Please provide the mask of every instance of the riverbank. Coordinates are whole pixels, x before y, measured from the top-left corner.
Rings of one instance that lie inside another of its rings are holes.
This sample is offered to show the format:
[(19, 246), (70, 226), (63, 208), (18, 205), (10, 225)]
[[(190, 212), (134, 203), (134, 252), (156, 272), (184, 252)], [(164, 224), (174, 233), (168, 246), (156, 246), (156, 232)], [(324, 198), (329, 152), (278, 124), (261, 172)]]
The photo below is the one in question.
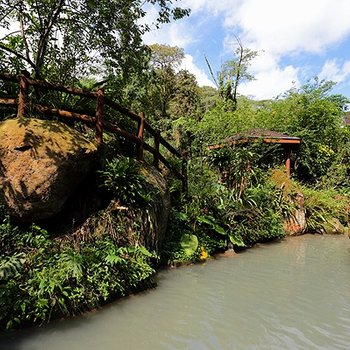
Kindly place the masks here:
[(95, 349), (115, 350), (115, 344), (124, 349), (158, 350), (166, 348), (213, 349), (245, 348), (274, 349), (346, 349), (348, 344), (350, 275), (348, 270), (350, 242), (345, 235), (337, 236), (306, 235), (281, 240), (277, 243), (259, 245), (255, 248), (238, 253), (235, 257), (218, 259), (204, 265), (193, 265), (178, 269), (161, 270), (157, 276), (158, 288), (116, 301), (92, 313), (22, 332), (17, 331), (0, 339), (0, 349), (22, 350)]

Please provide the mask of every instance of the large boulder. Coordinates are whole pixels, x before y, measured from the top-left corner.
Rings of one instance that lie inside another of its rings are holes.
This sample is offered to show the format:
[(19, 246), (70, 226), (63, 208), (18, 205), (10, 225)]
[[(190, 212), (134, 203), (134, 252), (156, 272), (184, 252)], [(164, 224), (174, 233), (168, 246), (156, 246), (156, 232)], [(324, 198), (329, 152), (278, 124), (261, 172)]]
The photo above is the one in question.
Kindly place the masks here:
[(77, 186), (94, 167), (97, 159), (97, 147), (78, 132), (64, 124), (59, 122), (35, 119), (13, 119), (0, 122), (0, 193), (9, 210), (11, 216), (19, 222), (31, 222), (49, 218), (60, 212), (61, 208)]

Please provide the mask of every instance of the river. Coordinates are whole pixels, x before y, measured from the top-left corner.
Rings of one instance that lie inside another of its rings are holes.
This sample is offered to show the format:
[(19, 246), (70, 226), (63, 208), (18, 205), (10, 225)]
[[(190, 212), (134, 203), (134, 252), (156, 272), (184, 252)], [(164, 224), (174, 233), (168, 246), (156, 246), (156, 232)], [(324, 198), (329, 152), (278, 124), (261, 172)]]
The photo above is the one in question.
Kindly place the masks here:
[(260, 245), (240, 253), (222, 257), (204, 264), (161, 271), (158, 275), (158, 288), (120, 300), (101, 309), (70, 320), (57, 321), (39, 328), (11, 332), (0, 337), (0, 350), (100, 350), (189, 350), (267, 349), (271, 350), (298, 349), (350, 349), (350, 240), (344, 236), (320, 236), (306, 235), (301, 237), (290, 238), (274, 243)]

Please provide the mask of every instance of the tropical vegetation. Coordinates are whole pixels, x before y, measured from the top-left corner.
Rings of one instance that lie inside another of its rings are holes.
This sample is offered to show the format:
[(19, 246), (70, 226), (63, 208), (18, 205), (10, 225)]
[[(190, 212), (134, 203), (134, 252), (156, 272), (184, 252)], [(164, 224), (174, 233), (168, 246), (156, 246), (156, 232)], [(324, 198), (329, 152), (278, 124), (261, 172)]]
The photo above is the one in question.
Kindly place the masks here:
[[(239, 94), (241, 81), (253, 79), (249, 72), (250, 61), (258, 54), (244, 47), (239, 39), (232, 60), (225, 62), (217, 75), (207, 63), (218, 88), (199, 87), (193, 74), (179, 67), (185, 53), (181, 48), (158, 44), (148, 47), (142, 43), (142, 34), (152, 27), (189, 15), (189, 10), (172, 6), (172, 1), (104, 1), (94, 2), (82, 0), (8, 1), (0, 1), (0, 27), (10, 30), (0, 40), (0, 72), (20, 73), (23, 69), (29, 70), (32, 77), (88, 88), (104, 87), (107, 95), (112, 96), (127, 107), (145, 112), (150, 123), (181, 150), (188, 152), (188, 193), (181, 193), (181, 183), (167, 173), (172, 199), (172, 208), (166, 238), (161, 252), (151, 252), (137, 240), (139, 232), (147, 227), (142, 221), (150, 211), (149, 206), (157, 194), (147, 185), (140, 166), (134, 159), (136, 150), (112, 135), (105, 138), (106, 150), (96, 181), (100, 191), (113, 203), (94, 215), (87, 235), (67, 237), (66, 232), (54, 234), (37, 223), (24, 227), (12, 222), (3, 204), (1, 208), (0, 243), (0, 325), (4, 328), (46, 322), (51, 318), (78, 314), (138, 289), (153, 285), (152, 278), (157, 265), (204, 261), (216, 253), (231, 249), (240, 251), (257, 243), (280, 239), (286, 235), (284, 222), (296, 208), (293, 195), (300, 192), (304, 195), (308, 232), (324, 233), (341, 224), (346, 232), (350, 202), (349, 195), (350, 154), (349, 129), (344, 123), (344, 107), (348, 101), (345, 97), (332, 94), (333, 83), (315, 78), (300, 88), (295, 88), (272, 100), (256, 101)], [(293, 155), (292, 179), (286, 176), (283, 165), (284, 155), (280, 146), (259, 142), (246, 145), (225, 146), (212, 152), (208, 147), (213, 144), (225, 144), (225, 139), (258, 127), (302, 138), (301, 146)], [(72, 108), (92, 109), (88, 102), (82, 98), (67, 99), (61, 93), (34, 93), (34, 98), (50, 100), (55, 106), (68, 105)], [(134, 206), (133, 225), (114, 210), (115, 205), (125, 209)], [(155, 23), (141, 24), (149, 7), (156, 7), (159, 15)], [(14, 84), (0, 82), (0, 94), (6, 96), (16, 95)], [(134, 233), (132, 242), (121, 239), (126, 231)], [(127, 122), (117, 115), (110, 116), (127, 127)], [(6, 110), (1, 109), (1, 119), (11, 117)], [(11, 31), (11, 24), (16, 19), (19, 30)]]

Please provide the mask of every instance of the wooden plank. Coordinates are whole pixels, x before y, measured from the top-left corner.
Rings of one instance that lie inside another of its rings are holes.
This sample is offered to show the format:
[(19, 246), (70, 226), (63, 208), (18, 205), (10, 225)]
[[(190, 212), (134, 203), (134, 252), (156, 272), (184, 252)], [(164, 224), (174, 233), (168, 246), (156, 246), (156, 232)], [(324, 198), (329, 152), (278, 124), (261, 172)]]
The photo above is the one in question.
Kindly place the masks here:
[(27, 79), (29, 85), (34, 86), (41, 88), (46, 89), (63, 92), (65, 93), (77, 95), (96, 99), (97, 93), (95, 92), (87, 91), (79, 88), (75, 88), (68, 86), (64, 86), (45, 81), (33, 79)]
[(20, 81), (20, 77), (18, 75), (14, 75), (6, 73), (0, 73), (0, 80), (8, 81), (13, 82), (18, 82)]
[(134, 121), (139, 122), (140, 120), (140, 116), (137, 114), (124, 107), (107, 97), (105, 97), (105, 101), (106, 105), (107, 105), (113, 109), (129, 117)]
[(172, 165), (160, 154), (159, 155), (159, 160), (170, 170), (181, 180), (183, 179), (183, 177), (181, 173)]
[(104, 108), (104, 90), (105, 89), (101, 88), (97, 91), (96, 112), (96, 119), (95, 136), (95, 140), (97, 144), (101, 144), (103, 141), (103, 128)]
[(28, 87), (29, 89), (28, 81), (29, 73), (25, 71), (23, 71), (20, 77), (18, 101), (17, 118), (22, 118), (26, 116), (26, 106), (28, 102)]
[(18, 104), (17, 99), (9, 98), (0, 98), (0, 105), (11, 106), (16, 107)]
[(156, 149), (146, 143), (144, 145), (145, 150), (146, 150), (153, 154), (153, 155), (158, 154), (159, 160), (171, 171), (172, 171), (181, 181), (183, 177), (181, 173), (171, 164), (167, 161), (167, 160), (162, 154), (158, 153)]
[(40, 112), (49, 115), (54, 115), (59, 116), (64, 118), (73, 119), (93, 124), (97, 123), (96, 122), (96, 117), (91, 116), (89, 115), (77, 113), (75, 112), (67, 111), (60, 109), (51, 108), (44, 106), (38, 105), (34, 104), (36, 105), (30, 105)]
[(181, 153), (177, 150), (170, 144), (161, 136), (160, 137), (160, 143), (165, 147), (172, 153), (179, 158), (183, 158), (182, 157)]
[(263, 142), (267, 143), (271, 143), (288, 144), (300, 144), (301, 142), (301, 140), (295, 139), (274, 139), (268, 138), (263, 140), (265, 141)]
[[(105, 102), (108, 106), (125, 115), (129, 117), (133, 120), (139, 123), (140, 121), (140, 116), (119, 104), (108, 98), (105, 98)], [(161, 136), (160, 137), (160, 143), (176, 156), (180, 158), (181, 158), (181, 153), (178, 151), (171, 145)], [(156, 136), (157, 132), (145, 119), (144, 123), (144, 127), (152, 136)]]
[(289, 179), (291, 172), (291, 146), (286, 146), (285, 153), (286, 151), (286, 161), (285, 159), (286, 172)]
[(226, 146), (231, 145), (242, 144), (252, 142), (258, 142), (262, 140), (265, 143), (271, 143), (284, 144), (297, 145), (301, 144), (301, 139), (297, 139), (277, 138), (246, 138), (242, 139), (230, 141), (226, 143), (217, 144), (207, 146), (208, 150), (212, 150), (219, 149)]
[(144, 147), (143, 145), (144, 141), (144, 137), (145, 119), (145, 115), (142, 111), (140, 114), (140, 119), (138, 125), (138, 137), (140, 141), (139, 146), (138, 144), (137, 159), (141, 161), (144, 159), (143, 154)]
[(158, 131), (156, 135), (154, 137), (154, 147), (156, 151), (156, 153), (152, 156), (154, 156), (153, 161), (153, 166), (158, 169), (159, 167), (159, 155), (160, 137), (160, 131)]
[(130, 133), (120, 128), (116, 125), (106, 121), (103, 121), (103, 128), (108, 131), (117, 133), (118, 134), (133, 142), (137, 144), (139, 144), (140, 140), (137, 136)]

